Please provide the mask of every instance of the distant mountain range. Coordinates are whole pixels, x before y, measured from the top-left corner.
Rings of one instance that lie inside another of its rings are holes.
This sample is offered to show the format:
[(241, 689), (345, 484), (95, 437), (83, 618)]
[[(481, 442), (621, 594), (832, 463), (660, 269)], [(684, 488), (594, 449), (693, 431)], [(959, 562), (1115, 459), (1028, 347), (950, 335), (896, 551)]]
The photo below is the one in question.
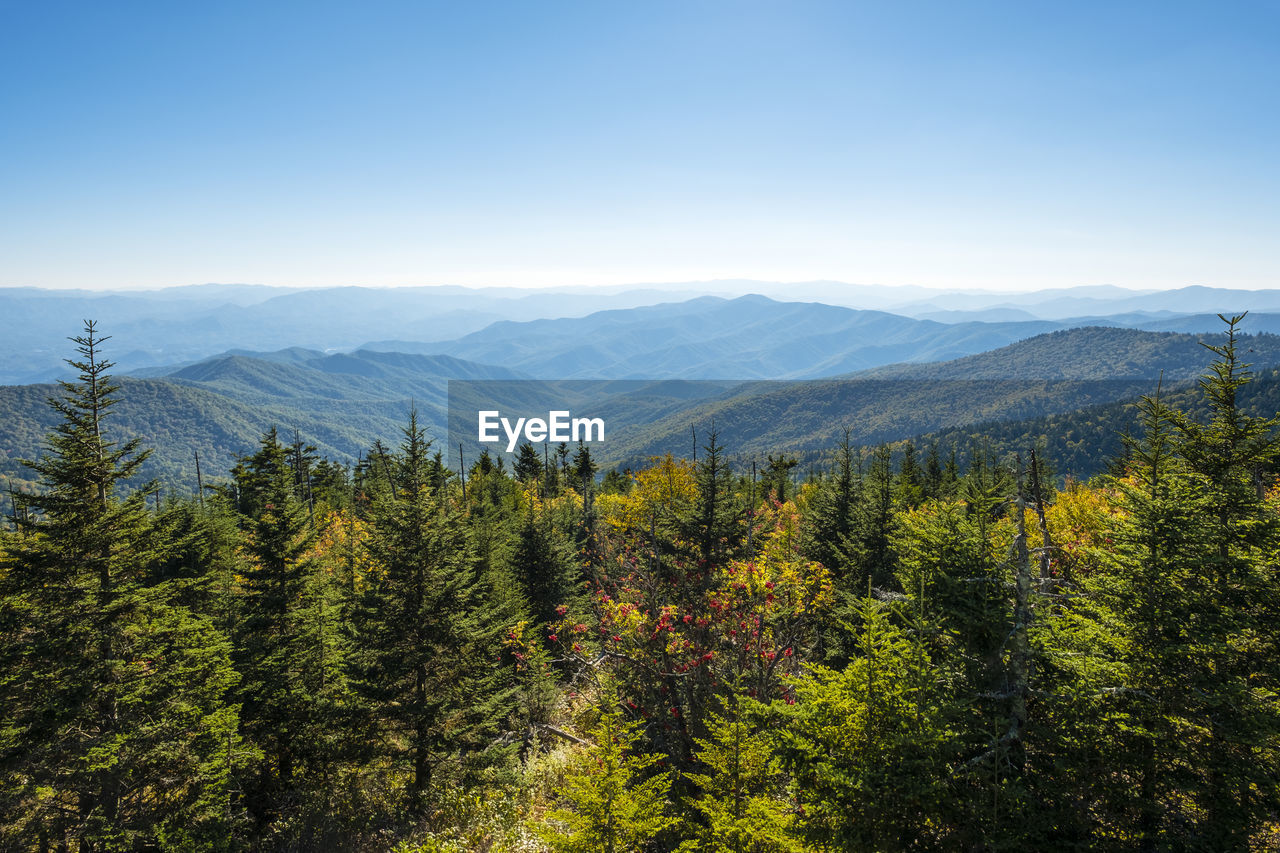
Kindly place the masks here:
[(195, 361), (234, 349), (266, 351), (298, 346), (330, 352), (354, 350), (368, 340), (401, 339), (421, 342), (449, 340), (482, 328), (497, 320), (579, 316), (603, 309), (632, 307), (701, 295), (703, 291), (633, 290), (588, 293), (447, 287), (374, 289), (353, 287), (313, 290), (211, 285), (155, 291), (121, 292), (64, 291), (0, 287), (0, 384), (39, 382), (65, 377), (66, 338), (79, 332), (82, 319), (92, 318), (113, 338), (110, 349), (121, 370), (129, 371)]
[(543, 379), (601, 378), (774, 379), (830, 376), (894, 362), (943, 360), (999, 346), (1059, 327), (1047, 322), (945, 324), (874, 311), (862, 311), (815, 303), (778, 302), (756, 294), (729, 300), (709, 297), (632, 309), (599, 312), (580, 318), (498, 323), (458, 339), (420, 348), (479, 362), (501, 364)]
[[(981, 423), (1031, 419), (1130, 399), (1154, 391), (1161, 380), (1167, 390), (1193, 385), (1215, 357), (1200, 344), (1221, 342), (1222, 335), (1190, 335), (1098, 327), (1055, 331), (981, 354), (934, 364), (899, 364), (842, 377), (802, 383), (774, 382), (744, 383), (730, 393), (697, 403), (631, 433), (609, 449), (609, 457), (632, 464), (655, 453), (687, 447), (690, 423), (703, 430), (714, 424), (727, 448), (742, 454), (760, 454), (785, 450), (807, 454), (833, 445), (847, 427), (855, 444), (874, 444)], [(1240, 354), (1257, 372), (1280, 366), (1280, 335), (1262, 334), (1240, 338)]]
[(230, 350), (274, 351), (296, 346), (331, 353), (360, 349), (441, 354), (522, 369), (538, 375), (658, 375), (766, 377), (808, 377), (830, 375), (896, 362), (937, 360), (980, 352), (1054, 329), (1096, 325), (1188, 332), (1211, 332), (1219, 326), (1216, 311), (1254, 311), (1246, 324), (1250, 331), (1280, 331), (1280, 290), (1236, 291), (1199, 287), (1148, 293), (1104, 286), (1028, 293), (951, 292), (853, 285), (837, 282), (779, 283), (744, 281), (711, 281), (601, 289), (567, 288), (536, 290), (449, 287), (288, 289), (241, 285), (204, 285), (149, 291), (109, 292), (0, 288), (0, 383), (21, 384), (65, 377), (66, 336), (77, 334), (82, 318), (98, 319), (122, 372), (195, 362)]
[[(705, 299), (568, 320), (514, 324), (447, 343), (450, 353), (324, 352), (299, 346), (272, 352), (232, 351), (191, 364), (145, 371), (152, 375), (125, 380), (110, 428), (119, 439), (137, 436), (156, 451), (146, 471), (177, 491), (190, 490), (194, 481), (193, 451), (199, 451), (210, 479), (226, 472), (237, 456), (251, 452), (269, 426), (300, 437), (334, 460), (351, 463), (377, 440), (396, 444), (410, 407), (416, 406), (443, 450), (448, 380), (522, 380), (563, 364), (595, 364), (595, 375), (647, 372), (656, 379), (645, 383), (596, 383), (610, 388), (607, 405), (611, 424), (628, 426), (597, 454), (606, 464), (639, 464), (652, 453), (691, 451), (691, 425), (703, 440), (713, 423), (726, 447), (739, 456), (786, 450), (808, 454), (830, 447), (845, 426), (856, 443), (894, 441), (925, 433), (964, 435), (973, 424), (1042, 418), (1125, 400), (1152, 390), (1162, 374), (1167, 386), (1187, 385), (1213, 360), (1199, 342), (1221, 340), (1220, 332), (1204, 336), (1097, 327), (1053, 331), (941, 363), (896, 363), (806, 382), (789, 378), (876, 360), (867, 352), (916, 355), (909, 336), (930, 333), (920, 347), (938, 354), (982, 340), (976, 329), (825, 306), (782, 304), (757, 297), (734, 300)], [(57, 417), (43, 402), (56, 385), (0, 386), (0, 472), (22, 486), (28, 476), (17, 460), (35, 456)], [(697, 385), (672, 380), (727, 371), (734, 347), (755, 355), (746, 362), (761, 373), (768, 366), (785, 378), (763, 381), (739, 372), (735, 382)], [(1280, 336), (1258, 335), (1242, 339), (1243, 355), (1260, 370), (1280, 365)], [(591, 399), (577, 386), (565, 382), (560, 399), (586, 405)], [(610, 343), (574, 350), (566, 340), (586, 341), (600, 334)], [(493, 357), (506, 353), (506, 364), (487, 364), (460, 354)], [(679, 356), (659, 358), (663, 339)], [(560, 393), (551, 381), (539, 393)], [(507, 332), (507, 350), (501, 348), (499, 331)]]

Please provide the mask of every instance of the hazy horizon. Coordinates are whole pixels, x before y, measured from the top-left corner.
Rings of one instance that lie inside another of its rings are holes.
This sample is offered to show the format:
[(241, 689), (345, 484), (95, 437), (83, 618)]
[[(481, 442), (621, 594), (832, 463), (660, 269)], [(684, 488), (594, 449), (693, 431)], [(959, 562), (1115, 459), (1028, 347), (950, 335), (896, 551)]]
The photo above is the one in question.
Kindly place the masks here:
[(891, 291), (928, 291), (940, 294), (1032, 294), (1050, 291), (1077, 292), (1113, 289), (1140, 295), (1196, 287), (1239, 290), (1272, 290), (1278, 287), (1274, 284), (1230, 287), (1191, 283), (1164, 288), (1146, 287), (1128, 287), (1106, 283), (1045, 287), (952, 287), (903, 284), (891, 285), (848, 282), (830, 279), (780, 280), (735, 278), (725, 279), (650, 281), (629, 281), (618, 283), (578, 284), (461, 284), (450, 282), (387, 284), (277, 284), (269, 282), (198, 282), (162, 285), (96, 287), (86, 284), (44, 285), (0, 284), (0, 290), (30, 289), (51, 291), (117, 293), (149, 293), (167, 290), (196, 288), (241, 287), (303, 291), (348, 288), (391, 290), (454, 288), (467, 290), (584, 291), (674, 290), (695, 287), (747, 295), (754, 284), (778, 287), (820, 285)]

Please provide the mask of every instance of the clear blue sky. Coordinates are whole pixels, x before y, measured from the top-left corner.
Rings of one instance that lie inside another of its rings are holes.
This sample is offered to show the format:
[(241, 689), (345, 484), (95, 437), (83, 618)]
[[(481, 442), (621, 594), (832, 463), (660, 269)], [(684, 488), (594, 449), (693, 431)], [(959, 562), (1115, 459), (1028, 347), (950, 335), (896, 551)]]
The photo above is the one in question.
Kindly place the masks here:
[(603, 284), (735, 277), (1008, 289), (1109, 283), (1133, 287), (1280, 285), (1280, 3), (1209, 2), (722, 2), (642, 0), (470, 2), (0, 2), (0, 285), (147, 287), (212, 281), (281, 284)]

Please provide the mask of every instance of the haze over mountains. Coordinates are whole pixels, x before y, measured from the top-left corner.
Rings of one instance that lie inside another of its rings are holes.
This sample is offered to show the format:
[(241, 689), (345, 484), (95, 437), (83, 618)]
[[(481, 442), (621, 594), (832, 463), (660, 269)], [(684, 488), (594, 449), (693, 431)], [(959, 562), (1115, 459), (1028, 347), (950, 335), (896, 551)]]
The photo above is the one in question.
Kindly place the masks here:
[[(1053, 329), (1093, 325), (1112, 325), (1156, 331), (1208, 332), (1218, 328), (1217, 312), (1250, 310), (1249, 331), (1280, 331), (1280, 291), (1230, 291), (1197, 286), (1162, 292), (1141, 292), (1106, 286), (1030, 293), (933, 291), (921, 288), (859, 286), (836, 282), (782, 283), (730, 280), (598, 289), (574, 288), (540, 290), (454, 287), (292, 289), (246, 285), (202, 285), (150, 291), (78, 291), (0, 288), (0, 385), (37, 382), (65, 376), (66, 337), (77, 332), (81, 318), (96, 318), (113, 338), (112, 353), (122, 372), (189, 363), (232, 350), (273, 351), (295, 346), (328, 352), (369, 349), (447, 354), (493, 361), (506, 335), (523, 337), (527, 367), (564, 376), (608, 367), (610, 375), (633, 375), (634, 366), (619, 362), (635, 356), (638, 346), (624, 338), (651, 321), (666, 334), (686, 333), (718, 312), (728, 321), (740, 310), (742, 322), (759, 324), (749, 330), (714, 327), (705, 347), (690, 349), (694, 362), (664, 363), (660, 369), (690, 375), (821, 376), (901, 361), (935, 360), (979, 352)], [(644, 308), (645, 320), (610, 314), (580, 325), (492, 327), (492, 323), (585, 318), (592, 313)], [(779, 301), (824, 303), (814, 308), (738, 305), (724, 306), (708, 301), (684, 304), (700, 296), (730, 301), (753, 292)], [(815, 334), (836, 336), (833, 342), (813, 343), (807, 353), (770, 342), (811, 323)], [(574, 335), (597, 334), (617, 322), (620, 342), (572, 340)], [(853, 346), (845, 338), (868, 330), (884, 336)], [(839, 309), (892, 313), (895, 317), (842, 313)], [(910, 325), (909, 319), (962, 328)], [(766, 319), (775, 310), (779, 328), (771, 330)], [(560, 342), (548, 342), (547, 335), (563, 333)], [(924, 347), (909, 348), (912, 335)]]

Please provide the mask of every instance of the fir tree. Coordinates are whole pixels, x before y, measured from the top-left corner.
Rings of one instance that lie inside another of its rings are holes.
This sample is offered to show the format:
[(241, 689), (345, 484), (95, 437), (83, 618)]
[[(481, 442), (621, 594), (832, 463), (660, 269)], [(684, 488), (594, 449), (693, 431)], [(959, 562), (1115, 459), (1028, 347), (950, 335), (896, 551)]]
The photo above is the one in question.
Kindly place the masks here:
[(939, 834), (945, 830), (941, 817), (946, 794), (947, 761), (951, 738), (944, 708), (933, 686), (939, 681), (922, 643), (894, 626), (880, 603), (868, 599), (860, 605), (859, 655), (842, 672), (818, 666), (797, 682), (797, 704), (778, 706), (787, 716), (779, 735), (779, 756), (795, 781), (795, 789), (803, 810), (796, 824), (800, 835), (821, 850), (906, 850), (915, 846), (948, 849)]
[(898, 477), (896, 498), (900, 505), (907, 508), (913, 508), (921, 503), (925, 495), (925, 473), (920, 467), (916, 457), (916, 450), (913, 442), (907, 441), (904, 446), (902, 459)]
[(374, 569), (357, 615), (357, 648), (353, 673), (358, 691), (368, 701), (381, 732), (380, 749), (397, 766), (408, 770), (407, 807), (416, 815), (425, 808), (427, 791), (443, 764), (487, 751), (512, 699), (497, 667), (504, 630), (519, 619), (519, 612), (500, 596), (472, 553), (460, 512), (444, 490), (432, 486), (428, 443), (412, 412), (399, 456), (395, 460), (396, 497), (374, 503), (368, 550)]
[(1198, 623), (1214, 611), (1214, 589), (1201, 584), (1202, 564), (1213, 555), (1206, 542), (1206, 524), (1212, 509), (1199, 485), (1178, 469), (1171, 431), (1172, 412), (1157, 397), (1144, 397), (1138, 405), (1145, 438), (1128, 442), (1133, 477), (1118, 484), (1125, 517), (1112, 531), (1113, 545), (1101, 558), (1102, 570), (1087, 577), (1086, 589), (1101, 612), (1089, 614), (1103, 630), (1086, 651), (1112, 658), (1112, 668), (1095, 664), (1094, 672), (1111, 675), (1111, 681), (1089, 685), (1112, 698), (1103, 708), (1104, 720), (1114, 720), (1114, 731), (1105, 733), (1112, 772), (1107, 774), (1097, 792), (1115, 825), (1129, 828), (1141, 850), (1157, 850), (1176, 845), (1187, 817), (1178, 804), (1185, 796), (1203, 792), (1203, 784), (1184, 732), (1196, 709), (1195, 691), (1206, 686), (1201, 638), (1184, 634), (1187, 623)]
[(694, 543), (698, 557), (710, 566), (719, 565), (736, 551), (740, 545), (744, 534), (743, 514), (733, 491), (733, 479), (721, 445), (717, 441), (717, 431), (712, 428), (703, 455), (696, 464), (697, 493), (691, 510), (681, 519), (681, 525), (690, 541)]
[(694, 838), (681, 845), (680, 850), (692, 853), (780, 853), (803, 850), (793, 831), (795, 815), (785, 793), (787, 779), (773, 750), (772, 738), (765, 727), (768, 721), (755, 702), (745, 697), (740, 689), (733, 688), (722, 698), (720, 712), (710, 714), (708, 738), (698, 738), (697, 759), (703, 770), (689, 776), (699, 794), (691, 803), (701, 819), (692, 826)]
[(889, 589), (894, 583), (894, 558), (892, 539), (894, 531), (895, 493), (891, 454), (888, 446), (880, 445), (872, 455), (869, 467), (860, 484), (859, 499), (856, 505), (851, 543), (856, 573), (846, 577), (846, 589), (864, 592), (868, 578), (874, 588)]
[(121, 482), (135, 475), (146, 456), (135, 440), (116, 446), (105, 434), (104, 423), (118, 399), (99, 349), (104, 339), (91, 321), (75, 339), (81, 357), (67, 362), (79, 372), (79, 382), (61, 382), (63, 394), (49, 403), (64, 418), (49, 437), (49, 453), (29, 465), (40, 475), (42, 489), (28, 500), (39, 511), (23, 525), (24, 538), (10, 544), (0, 576), (0, 700), (6, 711), (0, 727), (0, 778), (7, 782), (1, 800), (0, 839), (7, 849), (138, 849), (158, 845), (206, 850), (232, 831), (228, 782), (238, 744), (236, 711), (225, 699), (235, 680), (226, 639), (206, 620), (177, 603), (179, 582), (161, 577), (172, 539), (146, 508), (147, 488), (120, 497)]
[(853, 533), (855, 503), (857, 499), (857, 483), (849, 430), (845, 430), (842, 441), (838, 447), (834, 468), (830, 474), (822, 480), (811, 501), (803, 551), (806, 556), (823, 564), (839, 582), (848, 570), (850, 537)]
[(767, 458), (767, 464), (762, 479), (762, 484), (778, 503), (784, 503), (788, 498), (788, 489), (790, 482), (791, 472), (799, 463), (795, 457), (783, 454), (776, 457), (770, 454)]
[(525, 442), (518, 447), (516, 460), (514, 466), (514, 471), (517, 481), (524, 483), (534, 482), (543, 476), (543, 461), (531, 443)]
[(938, 498), (943, 494), (942, 490), (944, 477), (944, 473), (940, 457), (938, 444), (936, 440), (930, 443), (926, 455), (923, 476), (923, 494), (926, 499)]
[(336, 618), (328, 584), (317, 573), (308, 553), (317, 532), (309, 525), (310, 510), (297, 496), (297, 471), (273, 427), (263, 438), (258, 452), (238, 463), (234, 471), (245, 536), (245, 566), (235, 629), (235, 660), (243, 678), (240, 691), (244, 733), (265, 755), (256, 777), (247, 785), (260, 827), (275, 818), (276, 811), (301, 796), (320, 792), (315, 787), (331, 759), (337, 698), (334, 693), (341, 661), (333, 649)]
[(545, 511), (537, 512), (531, 506), (526, 512), (518, 533), (512, 559), (512, 573), (519, 581), (532, 618), (541, 625), (547, 625), (557, 620), (557, 607), (573, 605), (577, 596), (577, 571), (568, 548), (555, 528), (550, 524)]
[(566, 806), (550, 812), (539, 831), (553, 849), (565, 853), (641, 853), (665, 830), (676, 822), (669, 815), (667, 798), (671, 783), (669, 775), (654, 769), (661, 756), (636, 752), (641, 739), (640, 724), (624, 719), (616, 688), (607, 681), (601, 691), (598, 722), (589, 733), (593, 743), (578, 762), (562, 793)]
[(1265, 504), (1265, 473), (1280, 452), (1279, 417), (1263, 418), (1248, 416), (1238, 405), (1238, 393), (1254, 376), (1239, 358), (1237, 326), (1244, 314), (1221, 318), (1227, 325), (1227, 339), (1222, 346), (1203, 344), (1218, 357), (1199, 384), (1210, 414), (1204, 425), (1175, 410), (1169, 415), (1176, 432), (1175, 446), (1198, 487), (1199, 496), (1210, 505), (1209, 556), (1201, 564), (1198, 581), (1212, 597), (1203, 601), (1193, 619), (1204, 657), (1199, 663), (1203, 677), (1191, 688), (1207, 701), (1203, 713), (1208, 732), (1204, 756), (1206, 775), (1204, 838), (1221, 850), (1245, 845), (1264, 814), (1276, 807), (1277, 796), (1259, 772), (1259, 745), (1272, 742), (1280, 730), (1280, 703), (1273, 698), (1280, 687), (1280, 650), (1274, 640), (1263, 644), (1257, 638), (1274, 636), (1276, 570), (1272, 556), (1280, 545), (1280, 528), (1274, 508)]
[(601, 494), (626, 494), (630, 492), (633, 482), (630, 470), (621, 473), (616, 467), (606, 472), (602, 479), (601, 486)]
[(589, 483), (593, 483), (598, 467), (592, 458), (589, 446), (584, 443), (580, 442), (573, 456), (570, 474), (574, 483), (580, 486), (585, 497)]

